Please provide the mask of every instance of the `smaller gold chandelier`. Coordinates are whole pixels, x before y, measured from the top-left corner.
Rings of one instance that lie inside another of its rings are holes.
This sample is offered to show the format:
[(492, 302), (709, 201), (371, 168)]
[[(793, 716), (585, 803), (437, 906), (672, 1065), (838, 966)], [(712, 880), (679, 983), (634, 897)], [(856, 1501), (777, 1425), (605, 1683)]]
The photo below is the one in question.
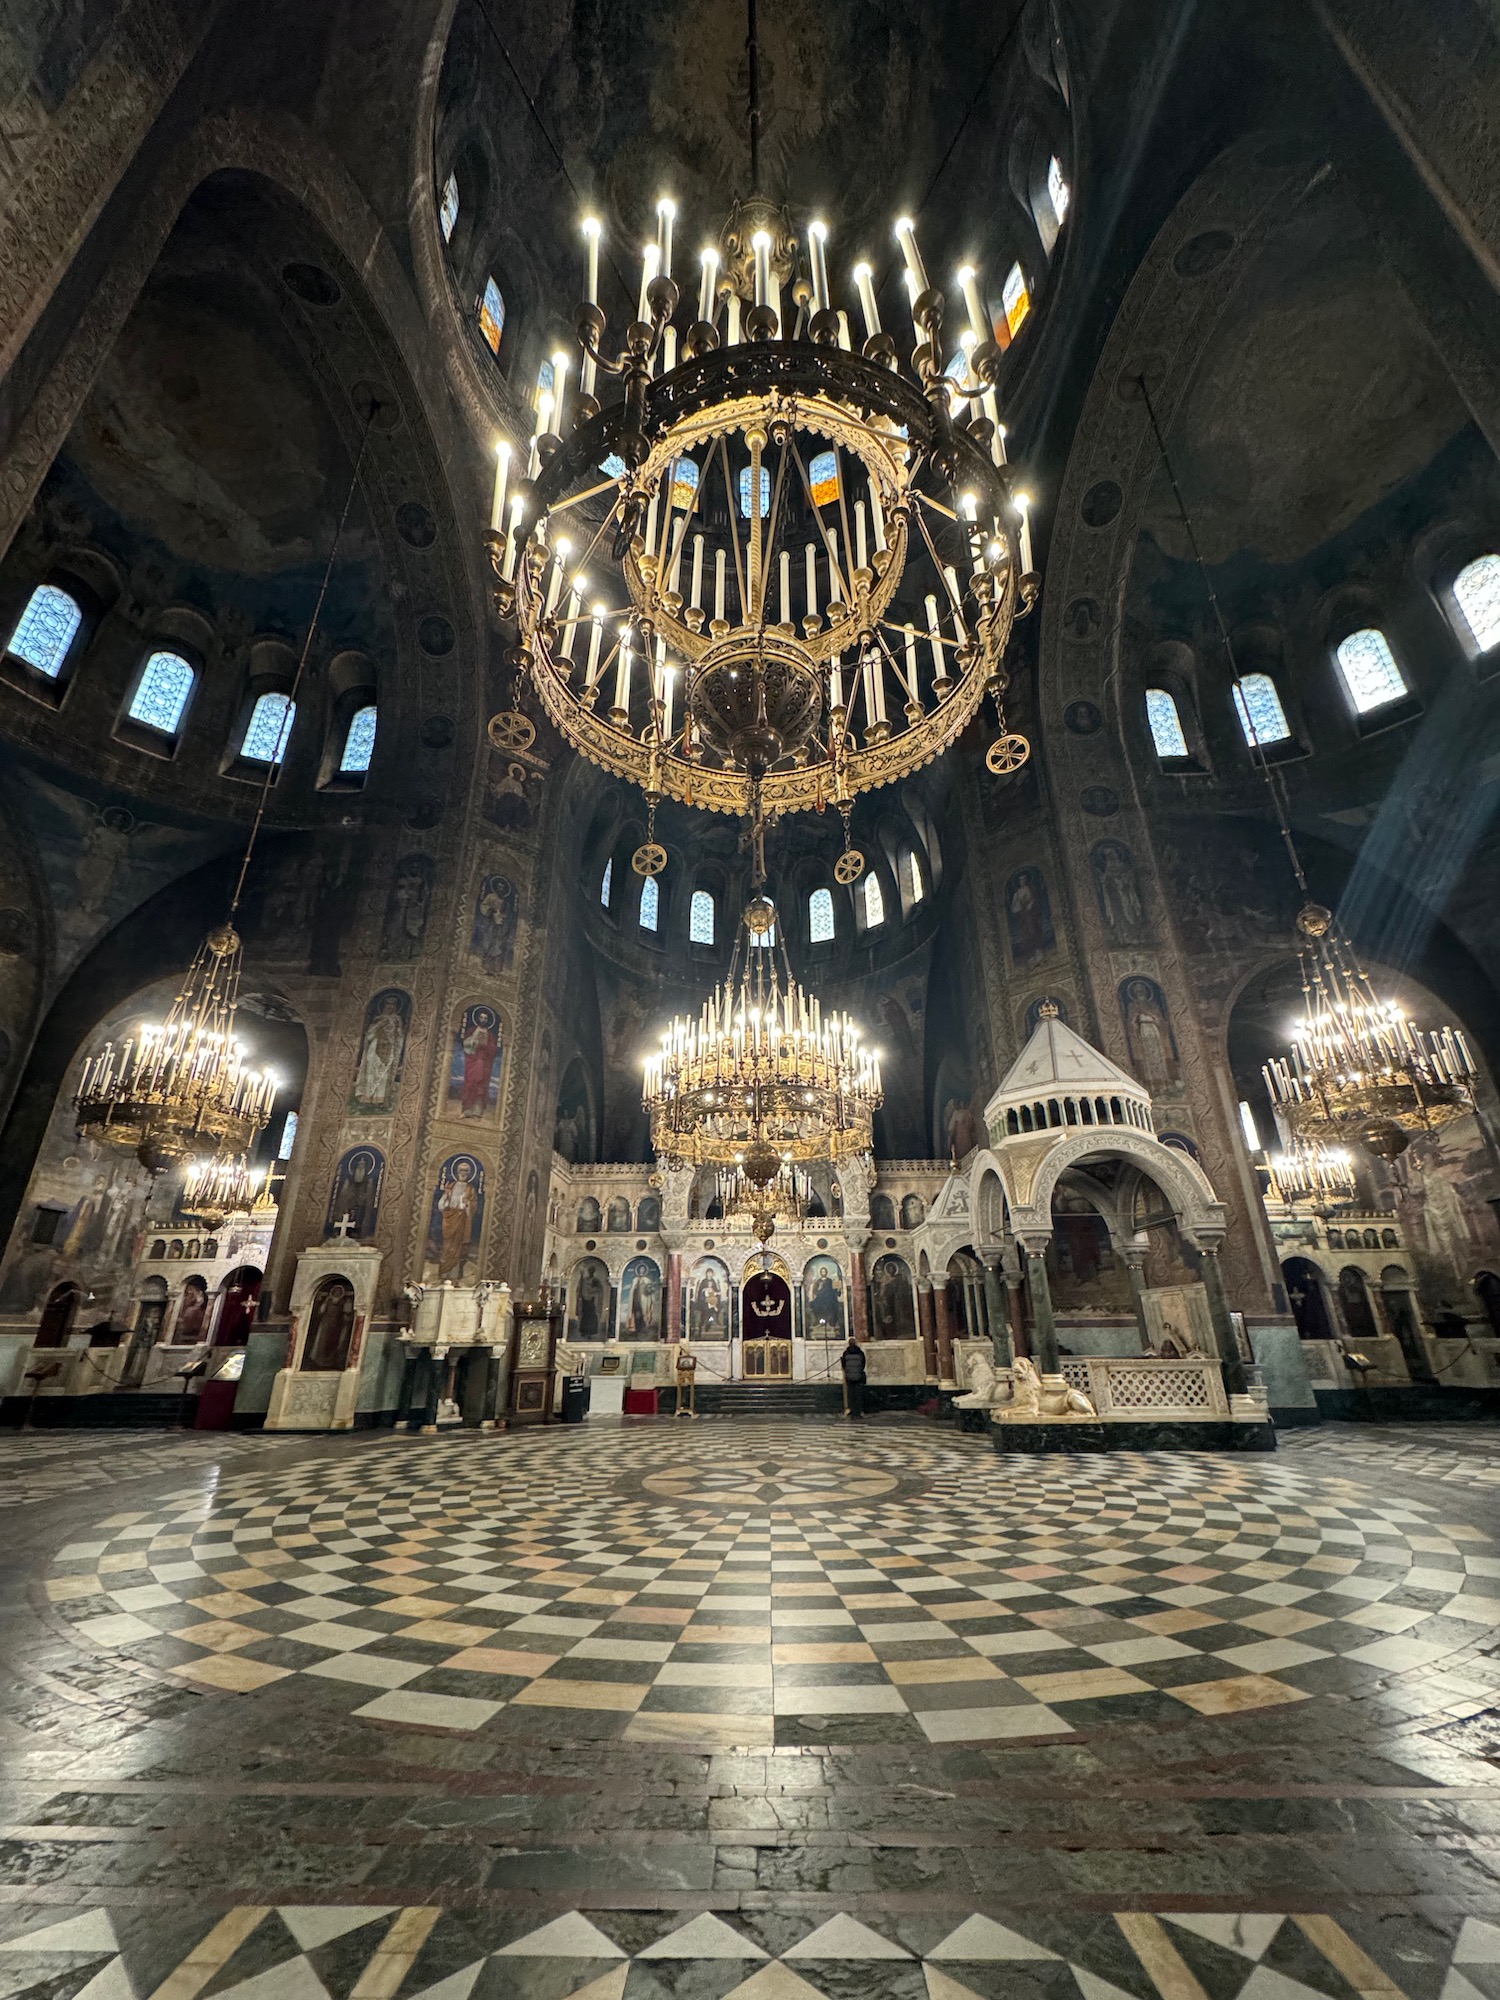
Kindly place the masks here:
[(246, 1052), (233, 1035), (241, 969), (241, 940), (231, 925), (223, 924), (200, 947), (164, 1024), (146, 1026), (118, 1047), (110, 1041), (87, 1062), (75, 1101), (79, 1129), (116, 1145), (132, 1147), (144, 1166), (154, 1172), (204, 1150), (243, 1155), (268, 1121), (278, 1083), (273, 1075), (245, 1067)]
[(814, 1188), (808, 1175), (789, 1158), (779, 1157), (771, 1147), (752, 1147), (730, 1167), (719, 1170), (716, 1193), (726, 1221), (747, 1217), (753, 1232), (763, 1248), (769, 1242), (778, 1220), (795, 1222), (805, 1218)]
[(1446, 1025), (1436, 1030), (1417, 1029), (1395, 1002), (1379, 998), (1347, 942), (1340, 936), (1327, 909), (1310, 903), (1298, 915), (1305, 1013), (1294, 1032), (1289, 1054), (1266, 1063), (1263, 1074), (1278, 1116), (1299, 1141), (1357, 1142), (1389, 1161), (1406, 1149), (1413, 1134), (1437, 1129), (1474, 1108), (1470, 1084), (1477, 1071), (1462, 1032)]
[(211, 1230), (219, 1229), (231, 1215), (248, 1213), (256, 1206), (266, 1179), (266, 1169), (249, 1169), (243, 1157), (216, 1157), (194, 1161), (185, 1175), (179, 1210), (185, 1220)]
[(695, 1020), (677, 1017), (662, 1036), (661, 1050), (646, 1060), (643, 1105), (651, 1116), (652, 1145), (662, 1166), (708, 1167), (742, 1177), (747, 1190), (771, 1190), (782, 1173), (815, 1160), (834, 1164), (873, 1152), (872, 1114), (882, 1101), (879, 1057), (864, 1045), (860, 1029), (847, 1014), (828, 1012), (794, 980), (776, 939), (776, 909), (768, 897), (758, 894), (747, 910), (729, 974)]
[(1268, 1201), (1290, 1205), (1307, 1205), (1319, 1210), (1346, 1206), (1353, 1201), (1356, 1185), (1351, 1154), (1347, 1150), (1310, 1143), (1294, 1138), (1282, 1152), (1267, 1156), (1266, 1167), (1269, 1184), (1266, 1191)]

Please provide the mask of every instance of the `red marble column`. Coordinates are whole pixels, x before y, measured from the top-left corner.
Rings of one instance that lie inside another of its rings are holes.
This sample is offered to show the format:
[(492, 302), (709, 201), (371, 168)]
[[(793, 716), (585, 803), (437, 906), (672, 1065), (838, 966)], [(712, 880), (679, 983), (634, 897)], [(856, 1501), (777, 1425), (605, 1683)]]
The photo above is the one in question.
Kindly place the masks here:
[(937, 1366), (940, 1383), (951, 1383), (954, 1379), (954, 1367), (952, 1347), (952, 1335), (946, 1284), (934, 1282), (932, 1296), (936, 1319)]
[(667, 1339), (669, 1343), (680, 1341), (682, 1337), (682, 1257), (680, 1252), (673, 1250), (668, 1252)]
[(926, 1375), (936, 1378), (938, 1372), (938, 1352), (933, 1303), (933, 1287), (929, 1281), (919, 1281), (918, 1286), (918, 1322), (924, 1349), (924, 1364)]
[(862, 1257), (857, 1253), (851, 1258), (851, 1284), (853, 1331), (854, 1337), (862, 1343), (869, 1341), (869, 1318), (867, 1284)]

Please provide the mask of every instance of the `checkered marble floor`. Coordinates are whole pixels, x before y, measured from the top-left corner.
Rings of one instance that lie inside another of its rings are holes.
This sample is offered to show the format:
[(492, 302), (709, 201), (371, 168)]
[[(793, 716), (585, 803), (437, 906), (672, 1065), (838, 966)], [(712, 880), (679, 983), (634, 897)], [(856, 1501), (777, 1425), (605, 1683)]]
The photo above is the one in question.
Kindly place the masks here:
[(321, 1703), (377, 1725), (709, 1747), (845, 1743), (988, 1743), (1067, 1736), (1096, 1725), (1228, 1716), (1331, 1697), (1358, 1698), (1500, 1643), (1500, 1555), (1448, 1506), (1399, 1500), (1326, 1476), (1314, 1462), (1175, 1455), (1001, 1459), (984, 1441), (890, 1428), (795, 1422), (389, 1440), (339, 1458), (229, 1477), (108, 1518), (58, 1549), (41, 1585), (49, 1617), (76, 1643), (205, 1692), (236, 1692), (279, 1717), (292, 1687), (311, 1727)]
[(1500, 1487), (1500, 1425), (1477, 1423), (1366, 1424), (1340, 1423), (1282, 1433), (1279, 1446), (1297, 1463), (1337, 1457), (1340, 1463), (1375, 1467), (1386, 1471), (1492, 1490)]
[(54, 1498), (127, 1480), (158, 1478), (176, 1471), (215, 1466), (223, 1460), (254, 1459), (287, 1443), (285, 1437), (268, 1434), (233, 1435), (155, 1430), (109, 1432), (87, 1439), (75, 1431), (23, 1432), (0, 1429), (0, 1509), (38, 1504)]
[(6, 1912), (0, 1923), (0, 1990), (11, 2000), (196, 2000), (579, 2000), (936, 2000), (1404, 2000), (1486, 2000), (1500, 1984), (1500, 1926), (1474, 1918), (1339, 1918), (1317, 1913), (1146, 1913), (1052, 1916), (859, 1919), (843, 1911), (817, 1920), (786, 1913), (570, 1911), (544, 1922), (419, 1906), (257, 1905), (231, 1908), (216, 1919), (96, 1906), (64, 1917)]

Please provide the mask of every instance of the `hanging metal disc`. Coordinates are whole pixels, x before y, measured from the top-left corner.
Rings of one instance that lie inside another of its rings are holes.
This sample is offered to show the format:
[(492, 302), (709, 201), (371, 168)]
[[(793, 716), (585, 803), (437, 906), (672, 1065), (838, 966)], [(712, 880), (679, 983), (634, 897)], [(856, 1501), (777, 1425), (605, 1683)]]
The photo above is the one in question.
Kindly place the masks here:
[(865, 870), (865, 858), (860, 850), (850, 847), (842, 853), (835, 864), (834, 871), (836, 880), (845, 885), (849, 885), (858, 880)]
[(1012, 773), (1024, 766), (1031, 754), (1031, 745), (1024, 735), (1010, 733), (998, 737), (986, 754), (986, 765), (992, 774), (1001, 775)]
[(535, 741), (536, 733), (535, 726), (526, 715), (516, 710), (498, 712), (488, 723), (488, 738), (494, 748), (505, 751), (524, 751), (530, 749)]
[(632, 858), (632, 868), (639, 876), (648, 877), (659, 875), (668, 863), (666, 849), (656, 842), (648, 842), (638, 848)]

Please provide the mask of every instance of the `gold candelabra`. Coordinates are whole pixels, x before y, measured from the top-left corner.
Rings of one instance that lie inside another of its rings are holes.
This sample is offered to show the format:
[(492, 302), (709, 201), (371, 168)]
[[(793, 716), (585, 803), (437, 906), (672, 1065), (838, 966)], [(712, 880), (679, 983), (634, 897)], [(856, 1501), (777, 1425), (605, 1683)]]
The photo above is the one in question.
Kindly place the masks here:
[(1326, 908), (1310, 904), (1298, 916), (1304, 1007), (1287, 1055), (1267, 1062), (1262, 1072), (1279, 1118), (1298, 1141), (1358, 1142), (1387, 1161), (1400, 1156), (1415, 1133), (1437, 1129), (1473, 1108), (1471, 1084), (1477, 1070), (1462, 1032), (1450, 1026), (1428, 1031), (1414, 1026), (1397, 1002), (1381, 999)]
[(231, 1215), (246, 1213), (269, 1203), (263, 1192), (267, 1178), (266, 1169), (251, 1169), (242, 1156), (219, 1156), (193, 1161), (185, 1175), (179, 1206), (184, 1219), (210, 1229), (218, 1229)]
[(241, 942), (233, 926), (225, 923), (203, 942), (163, 1024), (144, 1024), (137, 1035), (120, 1043), (107, 1042), (85, 1065), (75, 1103), (79, 1128), (111, 1143), (134, 1149), (143, 1164), (154, 1172), (207, 1148), (242, 1156), (268, 1121), (278, 1083), (273, 1075), (246, 1066), (246, 1052), (233, 1034), (241, 970)]

